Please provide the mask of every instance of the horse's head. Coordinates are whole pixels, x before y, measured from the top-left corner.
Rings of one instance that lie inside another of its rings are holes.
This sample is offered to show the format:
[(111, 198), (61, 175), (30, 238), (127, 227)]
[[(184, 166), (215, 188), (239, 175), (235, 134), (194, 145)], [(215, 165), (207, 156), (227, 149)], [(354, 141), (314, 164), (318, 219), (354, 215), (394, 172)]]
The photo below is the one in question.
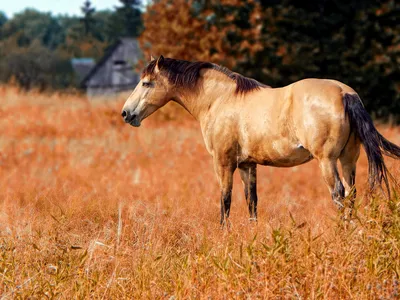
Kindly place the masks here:
[(132, 126), (139, 127), (142, 120), (146, 118), (171, 100), (172, 96), (171, 91), (171, 85), (165, 77), (160, 72), (165, 58), (161, 55), (157, 60), (152, 59), (148, 66), (144, 70), (141, 76), (141, 80), (127, 100), (124, 105), (121, 114), (125, 122), (131, 124)]

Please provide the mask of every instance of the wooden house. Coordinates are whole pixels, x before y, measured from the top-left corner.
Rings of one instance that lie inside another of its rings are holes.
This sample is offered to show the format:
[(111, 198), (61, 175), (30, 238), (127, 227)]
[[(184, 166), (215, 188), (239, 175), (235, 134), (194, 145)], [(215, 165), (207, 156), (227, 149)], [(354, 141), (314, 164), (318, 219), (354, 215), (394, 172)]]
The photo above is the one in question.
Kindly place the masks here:
[(139, 59), (141, 54), (137, 40), (132, 38), (120, 38), (107, 52), (85, 77), (82, 82), (81, 85), (86, 91), (89, 98), (96, 97), (115, 95), (121, 92), (131, 90), (136, 86), (140, 79), (140, 75), (136, 72), (135, 67)]

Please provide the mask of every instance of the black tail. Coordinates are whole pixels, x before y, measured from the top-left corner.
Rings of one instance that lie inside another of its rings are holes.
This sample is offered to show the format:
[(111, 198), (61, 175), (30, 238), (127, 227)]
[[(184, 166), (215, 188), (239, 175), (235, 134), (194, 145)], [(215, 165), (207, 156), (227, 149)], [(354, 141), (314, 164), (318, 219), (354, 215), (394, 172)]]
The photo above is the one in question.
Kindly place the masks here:
[(388, 177), (392, 177), (391, 176), (384, 162), (383, 154), (400, 160), (400, 147), (392, 143), (382, 136), (376, 129), (370, 116), (365, 109), (360, 98), (357, 94), (344, 94), (343, 99), (345, 112), (349, 119), (351, 127), (351, 131), (357, 134), (364, 148), (367, 155), (369, 167), (369, 183), (372, 190), (377, 184), (381, 185), (384, 183), (390, 198), (390, 190)]

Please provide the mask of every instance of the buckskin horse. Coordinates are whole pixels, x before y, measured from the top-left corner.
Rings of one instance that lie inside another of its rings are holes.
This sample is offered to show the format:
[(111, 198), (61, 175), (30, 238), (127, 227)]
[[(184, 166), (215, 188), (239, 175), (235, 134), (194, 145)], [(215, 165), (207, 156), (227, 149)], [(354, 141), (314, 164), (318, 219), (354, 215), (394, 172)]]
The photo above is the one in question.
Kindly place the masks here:
[[(400, 159), (400, 148), (386, 139), (377, 131), (358, 94), (350, 87), (336, 80), (320, 79), (305, 79), (281, 88), (272, 88), (220, 66), (209, 62), (190, 62), (160, 56), (157, 60), (153, 59), (143, 70), (140, 81), (123, 106), (122, 115), (126, 123), (139, 128), (142, 121), (171, 100), (183, 106), (200, 124), (206, 148), (213, 158), (214, 168), (221, 188), (221, 224), (225, 223), (229, 215), (231, 204), (231, 196), (234, 171), (238, 168), (244, 187), (245, 195), (251, 219), (257, 219), (257, 179), (256, 170), (257, 164), (278, 167), (293, 167), (317, 159), (324, 179), (331, 194), (332, 199), (339, 209), (344, 208), (343, 201), (348, 195), (354, 203), (355, 191), (356, 165), (362, 144), (367, 155), (369, 167), (369, 182), (371, 187), (384, 184), (389, 191), (389, 174), (384, 161), (383, 154)], [(337, 165), (338, 159), (342, 165), (343, 184), (339, 176)]]

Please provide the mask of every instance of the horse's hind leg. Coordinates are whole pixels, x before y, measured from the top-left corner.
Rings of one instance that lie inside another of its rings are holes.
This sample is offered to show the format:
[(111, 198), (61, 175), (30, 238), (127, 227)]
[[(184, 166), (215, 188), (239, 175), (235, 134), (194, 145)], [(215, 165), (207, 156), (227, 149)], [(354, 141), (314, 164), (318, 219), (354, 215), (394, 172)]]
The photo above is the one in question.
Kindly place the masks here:
[(342, 202), (345, 194), (345, 190), (343, 185), (340, 179), (339, 174), (337, 168), (337, 159), (329, 158), (324, 158), (319, 160), (320, 168), (322, 172), (323, 177), (328, 187), (331, 194), (332, 199), (337, 206), (340, 211), (344, 206)]
[(349, 140), (339, 157), (342, 166), (343, 178), (345, 190), (345, 196), (349, 197), (350, 203), (350, 216), (352, 207), (353, 208), (356, 195), (355, 181), (356, 173), (356, 164), (359, 157), (360, 151), (360, 141), (353, 134), (349, 139)]
[(252, 165), (239, 166), (240, 175), (242, 180), (245, 196), (249, 211), (250, 215), (250, 220), (257, 220), (257, 204), (258, 200), (257, 193), (257, 177), (256, 164)]

